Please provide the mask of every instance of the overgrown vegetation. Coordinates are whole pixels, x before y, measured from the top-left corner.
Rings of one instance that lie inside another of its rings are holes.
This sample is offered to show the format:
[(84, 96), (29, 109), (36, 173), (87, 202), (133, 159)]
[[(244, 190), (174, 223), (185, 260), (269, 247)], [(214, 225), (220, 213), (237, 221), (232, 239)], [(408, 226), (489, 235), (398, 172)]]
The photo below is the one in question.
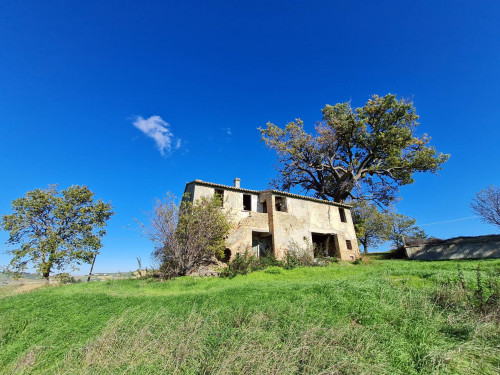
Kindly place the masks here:
[[(232, 278), (238, 275), (244, 275), (255, 271), (262, 270), (268, 267), (277, 267), (289, 270), (299, 267), (312, 266), (325, 266), (329, 264), (330, 260), (329, 258), (322, 258), (315, 261), (313, 257), (306, 252), (297, 253), (292, 251), (288, 251), (283, 260), (277, 260), (272, 254), (264, 257), (257, 257), (247, 252), (243, 254), (237, 253), (232, 261), (229, 262), (227, 267), (222, 270), (219, 276)], [(337, 261), (337, 259), (332, 259), (332, 261)]]
[(179, 203), (174, 196), (170, 195), (162, 200), (156, 200), (152, 212), (148, 213), (149, 223), (143, 226), (145, 232), (155, 245), (155, 249), (152, 255), (155, 260), (160, 264), (159, 275), (163, 278), (188, 275), (198, 267), (213, 263), (216, 258), (223, 258), (225, 246), (225, 239), (231, 227), (230, 214), (220, 209), (221, 205), (220, 198), (216, 195), (212, 197), (204, 197), (193, 202), (186, 197)]
[[(299, 267), (288, 270), (274, 266), (230, 279), (181, 277), (170, 281), (126, 280), (47, 287), (27, 293), (0, 299), (0, 367), (5, 374), (130, 374), (320, 374), (497, 374), (500, 364), (500, 324), (488, 280), (499, 282), (500, 260), (468, 261), (414, 262), (395, 260), (380, 260), (364, 257), (372, 260), (355, 266), (350, 263), (332, 263), (327, 267)], [(458, 305), (437, 296), (445, 284), (452, 288), (462, 288), (462, 279), (468, 293), (456, 294)], [(472, 307), (480, 294), (489, 308)], [(478, 292), (478, 272), (483, 290)]]
[(457, 266), (457, 276), (442, 283), (441, 288), (437, 289), (434, 295), (435, 300), (438, 304), (447, 309), (461, 309), (473, 315), (490, 316), (488, 317), (500, 323), (500, 286), (499, 282), (500, 268), (490, 270), (485, 274), (481, 269), (481, 263), (479, 263), (475, 271), (475, 279), (467, 280), (459, 263)]

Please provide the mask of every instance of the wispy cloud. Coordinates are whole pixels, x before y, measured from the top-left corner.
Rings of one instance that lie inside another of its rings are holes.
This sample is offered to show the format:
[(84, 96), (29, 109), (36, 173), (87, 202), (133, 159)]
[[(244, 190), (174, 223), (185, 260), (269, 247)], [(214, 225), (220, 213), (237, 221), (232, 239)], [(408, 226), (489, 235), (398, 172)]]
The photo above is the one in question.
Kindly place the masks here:
[(223, 128), (221, 129), (225, 131), (227, 135), (232, 135), (232, 133), (231, 128), (227, 127), (228, 128)]
[[(170, 152), (172, 147), (172, 143), (173, 135), (170, 129), (170, 125), (159, 116), (155, 115), (145, 119), (141, 116), (137, 116), (133, 122), (133, 125), (147, 136), (154, 139), (157, 147), (163, 157), (165, 154), (165, 152)], [(180, 147), (181, 143), (181, 139), (177, 139), (175, 146), (176, 149)]]

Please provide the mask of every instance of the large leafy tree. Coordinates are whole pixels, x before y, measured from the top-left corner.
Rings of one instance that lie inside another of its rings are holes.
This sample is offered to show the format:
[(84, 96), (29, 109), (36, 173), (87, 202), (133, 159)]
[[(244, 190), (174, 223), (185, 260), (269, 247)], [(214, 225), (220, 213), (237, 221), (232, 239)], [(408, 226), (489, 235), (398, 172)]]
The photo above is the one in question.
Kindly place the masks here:
[(387, 205), (396, 198), (399, 186), (413, 183), (413, 173), (418, 172), (436, 172), (450, 156), (438, 152), (429, 144), (430, 138), (425, 134), (419, 137), (415, 133), (418, 123), (418, 117), (412, 102), (406, 99), (399, 99), (394, 95), (389, 94), (383, 97), (373, 96), (364, 107), (353, 109), (349, 102), (326, 106), (322, 110), (323, 120), (316, 125), (316, 135), (309, 134), (304, 130), (302, 121), (298, 119), (281, 128), (270, 122), (265, 128), (258, 128), (266, 145), (277, 152), (279, 162), (278, 166), (279, 178), (272, 182), (273, 187), (287, 191), (294, 187), (299, 187), (307, 194), (311, 194), (319, 198), (342, 203), (349, 199), (370, 199), (380, 204)]
[(25, 270), (30, 262), (44, 278), (48, 280), (53, 270), (85, 263), (91, 263), (102, 246), (101, 239), (105, 234), (106, 221), (114, 214), (110, 203), (105, 203), (101, 200), (94, 201), (94, 194), (88, 187), (75, 185), (59, 192), (54, 185), (44, 189), (37, 189), (27, 192), (24, 197), (18, 198), (12, 202), (12, 214), (2, 216), (0, 227), (9, 232), (8, 244), (21, 246), (6, 252), (13, 256), (10, 265), (18, 271)]
[(363, 246), (364, 253), (367, 254), (369, 248), (375, 247), (389, 240), (392, 228), (392, 220), (390, 214), (380, 212), (375, 204), (370, 203), (366, 201), (357, 201), (354, 205), (351, 211), (352, 217), (358, 240)]

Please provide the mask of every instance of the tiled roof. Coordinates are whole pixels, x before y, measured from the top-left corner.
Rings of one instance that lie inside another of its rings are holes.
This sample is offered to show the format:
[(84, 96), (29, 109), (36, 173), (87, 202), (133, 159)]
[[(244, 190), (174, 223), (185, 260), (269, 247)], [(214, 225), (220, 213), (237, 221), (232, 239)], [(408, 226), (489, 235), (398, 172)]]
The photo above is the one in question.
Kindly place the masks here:
[(275, 190), (262, 190), (262, 191), (246, 189), (209, 182), (203, 181), (198, 179), (193, 181), (186, 183), (186, 185), (193, 184), (211, 187), (218, 188), (226, 190), (236, 191), (244, 193), (257, 194), (263, 193), (265, 192), (280, 196), (284, 196), (292, 198), (306, 200), (345, 208), (349, 209), (353, 206), (347, 204), (343, 204), (334, 202), (306, 196)]

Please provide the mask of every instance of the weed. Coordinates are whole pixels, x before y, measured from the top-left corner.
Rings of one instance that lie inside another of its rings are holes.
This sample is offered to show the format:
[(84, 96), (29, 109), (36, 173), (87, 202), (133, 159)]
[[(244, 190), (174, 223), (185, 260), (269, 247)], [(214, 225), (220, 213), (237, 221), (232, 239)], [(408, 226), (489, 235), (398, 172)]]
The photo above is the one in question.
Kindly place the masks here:
[(441, 285), (434, 293), (434, 301), (439, 305), (445, 308), (452, 309), (462, 309), (472, 314), (485, 316), (490, 314), (496, 319), (500, 318), (499, 309), (500, 311), (500, 286), (498, 280), (492, 272), (488, 273), (485, 278), (484, 272), (481, 269), (481, 263), (478, 263), (475, 273), (475, 278), (467, 281), (459, 262), (457, 265), (457, 277), (453, 279), (449, 279)]

